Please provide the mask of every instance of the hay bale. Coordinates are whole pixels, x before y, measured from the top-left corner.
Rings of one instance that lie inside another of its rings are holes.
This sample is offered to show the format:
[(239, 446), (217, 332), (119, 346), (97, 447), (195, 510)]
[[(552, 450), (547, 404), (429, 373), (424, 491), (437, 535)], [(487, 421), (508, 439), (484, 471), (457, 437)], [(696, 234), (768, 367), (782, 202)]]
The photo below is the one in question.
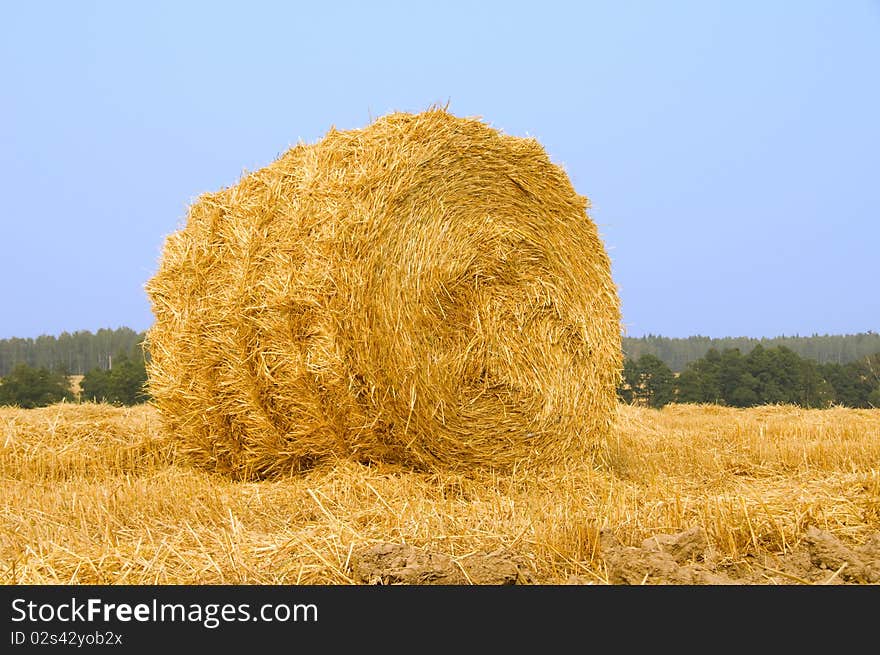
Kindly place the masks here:
[(613, 417), (621, 358), (619, 303), (608, 258), (582, 196), (576, 193), (564, 171), (552, 163), (538, 141), (504, 135), (478, 120), (456, 117), (439, 108), (417, 114), (393, 113), (360, 130), (330, 132), (318, 143), (296, 145), (267, 167), (243, 177), (238, 185), (201, 196), (190, 208), (185, 227), (167, 238), (158, 272), (146, 285), (156, 320), (146, 336), (150, 352), (149, 389), (169, 431), (177, 435), (196, 463), (246, 478), (301, 471), (330, 456), (396, 462), (426, 469), (498, 468), (552, 462), (577, 453), (607, 432)]

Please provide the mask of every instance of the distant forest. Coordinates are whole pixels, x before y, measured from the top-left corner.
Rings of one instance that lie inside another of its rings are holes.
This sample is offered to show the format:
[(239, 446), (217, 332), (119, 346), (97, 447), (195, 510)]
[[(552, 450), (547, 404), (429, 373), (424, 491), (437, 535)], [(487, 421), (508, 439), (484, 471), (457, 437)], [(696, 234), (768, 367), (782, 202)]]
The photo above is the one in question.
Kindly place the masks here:
[(767, 348), (785, 347), (806, 359), (813, 360), (820, 364), (846, 364), (864, 359), (880, 351), (880, 333), (869, 332), (843, 335), (783, 336), (771, 338), (759, 338), (737, 337), (713, 338), (698, 336), (683, 338), (673, 338), (651, 335), (638, 338), (623, 337), (623, 349), (627, 359), (636, 360), (646, 354), (653, 355), (660, 359), (674, 372), (681, 372), (690, 364), (704, 357), (711, 348), (720, 351), (738, 349), (742, 355), (746, 355), (758, 345)]
[(145, 334), (126, 327), (115, 329), (100, 329), (95, 333), (88, 331), (64, 332), (57, 337), (45, 335), (34, 338), (12, 338), (0, 340), (0, 376), (6, 376), (19, 364), (25, 364), (31, 367), (63, 372), (69, 375), (83, 375), (94, 369), (109, 370), (112, 366), (112, 359), (122, 354), (132, 359), (144, 358), (141, 346)]
[[(880, 333), (870, 332), (848, 335), (783, 336), (772, 338), (753, 338), (739, 337), (713, 338), (698, 336), (683, 338), (672, 338), (652, 335), (636, 338), (623, 337), (623, 347), (626, 359), (637, 360), (644, 354), (654, 355), (662, 361), (674, 372), (681, 372), (690, 364), (704, 357), (711, 348), (720, 352), (736, 348), (745, 356), (758, 344), (765, 348), (786, 347), (803, 358), (814, 360), (820, 364), (845, 364), (864, 359), (880, 351)], [(145, 333), (123, 327), (116, 329), (101, 329), (94, 333), (87, 331), (65, 332), (58, 336), (40, 336), (36, 338), (13, 338), (0, 340), (0, 376), (7, 376), (17, 364), (26, 364), (31, 367), (62, 371), (70, 375), (82, 375), (96, 368), (107, 370), (111, 368), (113, 358), (123, 354), (132, 359), (144, 357), (141, 348)]]

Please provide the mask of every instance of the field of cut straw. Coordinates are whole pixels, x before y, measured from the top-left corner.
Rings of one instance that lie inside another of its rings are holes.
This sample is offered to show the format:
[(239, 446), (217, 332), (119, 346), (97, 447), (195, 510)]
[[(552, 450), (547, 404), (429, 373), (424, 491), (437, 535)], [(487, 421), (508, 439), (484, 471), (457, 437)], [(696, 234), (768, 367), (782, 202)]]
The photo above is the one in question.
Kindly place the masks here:
[(707, 406), (669, 406), (660, 411), (620, 406), (615, 431), (585, 458), (536, 473), (415, 473), (405, 468), (331, 461), (298, 476), (269, 481), (239, 482), (192, 467), (160, 431), (158, 415), (152, 407), (117, 408), (91, 404), (62, 404), (36, 410), (0, 409), (0, 579), (4, 583), (205, 584), (514, 583), (537, 584), (863, 584), (880, 582), (880, 410), (802, 410), (788, 405), (741, 410)]

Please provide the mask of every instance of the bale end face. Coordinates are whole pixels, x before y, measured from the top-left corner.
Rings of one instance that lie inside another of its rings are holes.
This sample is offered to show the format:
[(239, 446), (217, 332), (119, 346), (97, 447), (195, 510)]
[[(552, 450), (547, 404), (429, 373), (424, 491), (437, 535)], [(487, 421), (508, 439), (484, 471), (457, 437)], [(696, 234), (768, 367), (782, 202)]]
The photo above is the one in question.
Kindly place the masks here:
[(328, 133), (319, 143), (294, 147), (272, 164), (243, 178), (238, 185), (202, 197), (191, 207), (185, 228), (168, 237), (157, 274), (146, 285), (156, 319), (148, 334), (150, 391), (167, 427), (182, 439), (195, 463), (243, 477), (265, 477), (299, 471), (331, 456), (388, 461), (429, 469), (497, 468), (546, 464), (582, 453), (611, 428), (622, 359), (619, 303), (605, 250), (587, 210), (588, 204), (535, 140), (505, 136), (481, 122), (433, 110), (417, 114), (391, 114), (360, 130)]

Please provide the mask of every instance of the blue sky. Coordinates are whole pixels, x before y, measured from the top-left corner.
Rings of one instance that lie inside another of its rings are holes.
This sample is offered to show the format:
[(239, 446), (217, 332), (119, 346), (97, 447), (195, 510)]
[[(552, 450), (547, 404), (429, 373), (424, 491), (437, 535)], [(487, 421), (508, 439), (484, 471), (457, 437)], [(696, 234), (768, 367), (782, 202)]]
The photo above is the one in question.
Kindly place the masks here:
[(188, 204), (200, 194), (236, 183), (243, 171), (265, 166), (297, 141), (314, 142), (330, 128), (354, 129), (389, 111), (419, 111), (442, 102), (456, 115), (479, 116), (509, 134), (536, 137), (593, 205), (591, 212), (611, 255), (627, 335), (765, 336), (880, 331), (880, 72), (880, 3), (875, 0), (743, 2), (377, 2), (216, 2), (41, 2), (8, 4), (0, 28), (0, 338), (124, 326), (143, 331), (153, 322), (143, 284), (156, 271), (164, 237), (183, 224)]

